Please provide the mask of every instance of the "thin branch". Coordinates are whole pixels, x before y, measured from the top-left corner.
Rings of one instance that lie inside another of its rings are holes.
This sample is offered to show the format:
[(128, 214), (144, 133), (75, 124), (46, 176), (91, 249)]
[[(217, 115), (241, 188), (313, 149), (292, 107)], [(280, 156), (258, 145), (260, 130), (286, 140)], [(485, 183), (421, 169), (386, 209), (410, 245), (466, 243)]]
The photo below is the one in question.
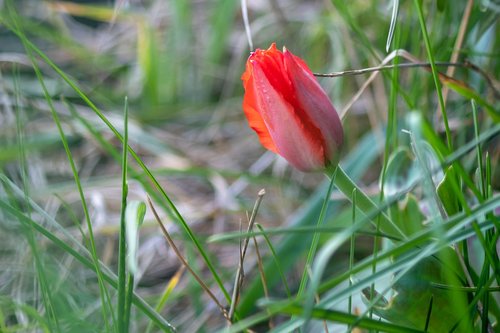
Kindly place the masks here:
[[(354, 70), (349, 70), (324, 74), (320, 73), (314, 73), (315, 76), (320, 77), (337, 77), (351, 75), (359, 75), (371, 73), (369, 77), (351, 99), (339, 113), (340, 118), (343, 119), (348, 111), (359, 98), (365, 90), (382, 70), (389, 70), (395, 68), (402, 68), (423, 67), (430, 71), (430, 63), (421, 61), (410, 53), (403, 49), (399, 49), (393, 51), (383, 59), (380, 66)], [(447, 62), (436, 62), (435, 66), (451, 66), (468, 68), (478, 73), (484, 77), (496, 96), (500, 96), (500, 92), (496, 87), (499, 83), (487, 73), (477, 66), (468, 61), (463, 63)], [(410, 61), (410, 63), (404, 63), (388, 65), (388, 63), (398, 56)], [(440, 79), (458, 82), (460, 82), (444, 74), (439, 73)]]
[[(384, 70), (390, 70), (396, 68), (410, 68), (423, 67), (430, 70), (430, 63), (426, 62), (412, 62), (408, 63), (404, 63), (372, 67), (328, 73), (313, 73), (317, 77), (331, 77), (329, 78), (347, 76), (362, 75), (367, 73), (378, 72)], [(500, 97), (500, 92), (498, 87), (500, 83), (488, 73), (478, 66), (466, 59), (463, 62), (436, 62), (435, 65), (439, 67), (447, 67), (451, 68), (462, 67), (474, 71), (482, 76), (493, 91), (496, 97)], [(398, 54), (406, 58), (407, 58), (404, 54)], [(445, 76), (451, 78), (450, 74)], [(389, 59), (395, 58), (393, 56)]]
[[(250, 236), (247, 236), (244, 240), (242, 249), (240, 251), (240, 255), (239, 264), (235, 280), (234, 286), (228, 318), (231, 320), (234, 314), (241, 287), (243, 283), (244, 275), (244, 271), (243, 264), (246, 253), (248, 246)], [(247, 230), (248, 234), (252, 232), (253, 226), (255, 222), (256, 216), (264, 195), (266, 193), (264, 189), (261, 189), (258, 194), (258, 197), (253, 208), (253, 210), (249, 220), (249, 224)]]
[[(313, 73), (317, 77), (331, 77), (329, 78), (347, 76), (362, 75), (367, 73), (378, 72), (384, 70), (388, 70), (396, 68), (408, 68), (423, 67), (430, 70), (430, 63), (426, 62), (412, 62), (408, 63), (404, 63), (372, 67), (328, 73)], [(452, 68), (461, 67), (475, 71), (483, 77), (494, 93), (496, 97), (500, 97), (500, 91), (498, 87), (500, 83), (488, 73), (478, 66), (466, 59), (464, 62), (436, 62), (435, 65), (439, 67), (447, 67)], [(442, 75), (451, 79), (451, 75), (439, 73)], [(385, 59), (393, 59), (395, 56), (389, 56)], [(410, 59), (402, 53), (403, 54), (398, 54), (405, 58)]]
[[(409, 63), (404, 63), (371, 67), (360, 69), (349, 70), (324, 74), (318, 73), (314, 73), (315, 76), (320, 77), (336, 77), (352, 75), (360, 75), (368, 73), (375, 72), (397, 68), (406, 68), (423, 67), (430, 68), (430, 62), (417, 62), (415, 63), (411, 62)], [(448, 62), (436, 62), (435, 65), (445, 67), (471, 67), (468, 63)]]
[(228, 314), (224, 307), (218, 300), (208, 287), (203, 281), (194, 271), (189, 265), (186, 260), (178, 249), (167, 231), (154, 207), (152, 202), (149, 196), (147, 198), (150, 207), (168, 243), (184, 266), (186, 267), (196, 280), (209, 296), (216, 304), (219, 308), (226, 320), (230, 321)]
[[(464, 11), (455, 43), (451, 57), (450, 62), (456, 62), (458, 59), (460, 50), (462, 46), (464, 40), (465, 34), (470, 17), (473, 5), (474, 0), (469, 0)], [(449, 90), (449, 86), (444, 86), (442, 90), (444, 102), (446, 103), (447, 97)], [(455, 71), (455, 67), (449, 67), (446, 72), (446, 76), (453, 77)], [(442, 112), (440, 106), (438, 106), (437, 115), (440, 116)]]
[[(267, 285), (267, 280), (263, 264), (262, 259), (258, 245), (258, 243), (255, 235), (252, 236), (252, 237), (254, 244), (256, 253), (259, 272), (263, 288), (265, 298), (269, 299), (269, 291)], [(272, 316), (269, 319), (269, 328), (272, 329), (275, 327)]]

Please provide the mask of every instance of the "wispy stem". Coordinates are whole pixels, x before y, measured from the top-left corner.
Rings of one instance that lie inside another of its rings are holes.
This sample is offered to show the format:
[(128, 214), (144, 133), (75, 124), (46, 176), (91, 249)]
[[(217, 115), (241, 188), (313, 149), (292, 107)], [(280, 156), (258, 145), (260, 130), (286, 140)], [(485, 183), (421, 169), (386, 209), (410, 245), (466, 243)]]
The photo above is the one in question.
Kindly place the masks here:
[(127, 194), (128, 190), (127, 179), (128, 131), (128, 106), (127, 99), (125, 99), (124, 118), (124, 127), (122, 161), (122, 197), (120, 223), (119, 242), (118, 267), (118, 329), (120, 333), (127, 333), (128, 327), (126, 305), (126, 284), (127, 280), (126, 265), (126, 231), (125, 214), (127, 203)]

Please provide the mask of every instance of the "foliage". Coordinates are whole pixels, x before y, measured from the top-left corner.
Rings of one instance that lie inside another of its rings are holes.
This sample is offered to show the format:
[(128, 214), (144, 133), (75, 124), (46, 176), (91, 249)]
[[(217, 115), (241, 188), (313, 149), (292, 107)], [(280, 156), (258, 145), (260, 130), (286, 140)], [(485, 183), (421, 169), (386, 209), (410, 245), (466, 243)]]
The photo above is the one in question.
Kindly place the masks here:
[[(275, 331), (365, 330), (396, 332), (490, 332), (498, 329), (500, 314), (500, 230), (500, 135), (498, 5), (491, 1), (282, 1), (246, 2), (254, 47), (266, 48), (274, 41), (307, 61), (313, 72), (324, 73), (392, 64), (396, 65), (357, 75), (341, 74), (319, 79), (343, 117), (345, 140), (339, 170), (331, 181), (320, 174), (304, 174), (287, 166), (283, 160), (262, 150), (255, 134), (247, 127), (241, 105), (243, 91), (240, 78), (249, 50), (239, 1), (231, 0), (203, 1), (105, 1), (98, 3), (51, 1), (0, 1), (0, 332), (86, 332), (187, 331)], [(260, 188), (267, 189), (252, 217), (258, 226), (250, 233), (243, 233)], [(230, 308), (237, 271), (243, 279), (232, 318)], [(158, 229), (161, 221), (179, 252), (175, 253)], [(248, 243), (244, 263), (240, 263), (240, 244)], [(150, 197), (160, 222), (145, 205)], [(178, 256), (190, 265), (185, 271)]]

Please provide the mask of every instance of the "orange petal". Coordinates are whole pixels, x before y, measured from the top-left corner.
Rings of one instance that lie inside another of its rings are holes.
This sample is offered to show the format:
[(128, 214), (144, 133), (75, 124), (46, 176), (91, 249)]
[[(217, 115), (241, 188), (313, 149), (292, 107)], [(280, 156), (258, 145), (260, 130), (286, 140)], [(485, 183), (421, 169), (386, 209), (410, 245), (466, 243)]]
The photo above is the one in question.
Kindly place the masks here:
[(254, 107), (267, 130), (275, 147), (277, 152), (286, 159), (291, 164), (300, 170), (307, 171), (318, 169), (325, 167), (324, 151), (320, 132), (306, 120), (302, 119), (296, 111), (293, 106), (281, 92), (274, 89), (260, 63), (256, 62), (252, 64), (252, 73), (251, 77), (253, 86), (252, 90), (253, 94)]
[(269, 150), (278, 153), (277, 149), (273, 141), (261, 115), (258, 111), (258, 105), (254, 82), (252, 66), (249, 61), (247, 63), (246, 70), (242, 77), (245, 92), (243, 100), (243, 109), (250, 127), (256, 132), (262, 145)]
[(323, 138), (328, 161), (335, 162), (338, 157), (338, 153), (343, 141), (343, 128), (339, 117), (329, 98), (320, 85), (309, 68), (302, 60), (286, 50), (284, 51), (284, 62), (294, 90), (297, 101), (297, 108), (304, 111), (303, 118), (309, 120), (322, 134), (317, 134)]

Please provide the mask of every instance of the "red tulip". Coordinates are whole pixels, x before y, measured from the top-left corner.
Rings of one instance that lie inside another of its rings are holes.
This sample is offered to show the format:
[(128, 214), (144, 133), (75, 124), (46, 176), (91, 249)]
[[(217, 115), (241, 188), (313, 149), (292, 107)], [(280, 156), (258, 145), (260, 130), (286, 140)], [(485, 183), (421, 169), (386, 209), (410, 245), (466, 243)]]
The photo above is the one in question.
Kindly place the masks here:
[(258, 49), (251, 54), (246, 64), (246, 70), (242, 76), (245, 93), (243, 101), (243, 109), (250, 126), (257, 134), (264, 147), (282, 156), (292, 165), (301, 171), (310, 171), (322, 169), (336, 165), (340, 148), (343, 141), (343, 128), (338, 115), (330, 100), (304, 61), (287, 50), (280, 52), (273, 43), (268, 50)]

